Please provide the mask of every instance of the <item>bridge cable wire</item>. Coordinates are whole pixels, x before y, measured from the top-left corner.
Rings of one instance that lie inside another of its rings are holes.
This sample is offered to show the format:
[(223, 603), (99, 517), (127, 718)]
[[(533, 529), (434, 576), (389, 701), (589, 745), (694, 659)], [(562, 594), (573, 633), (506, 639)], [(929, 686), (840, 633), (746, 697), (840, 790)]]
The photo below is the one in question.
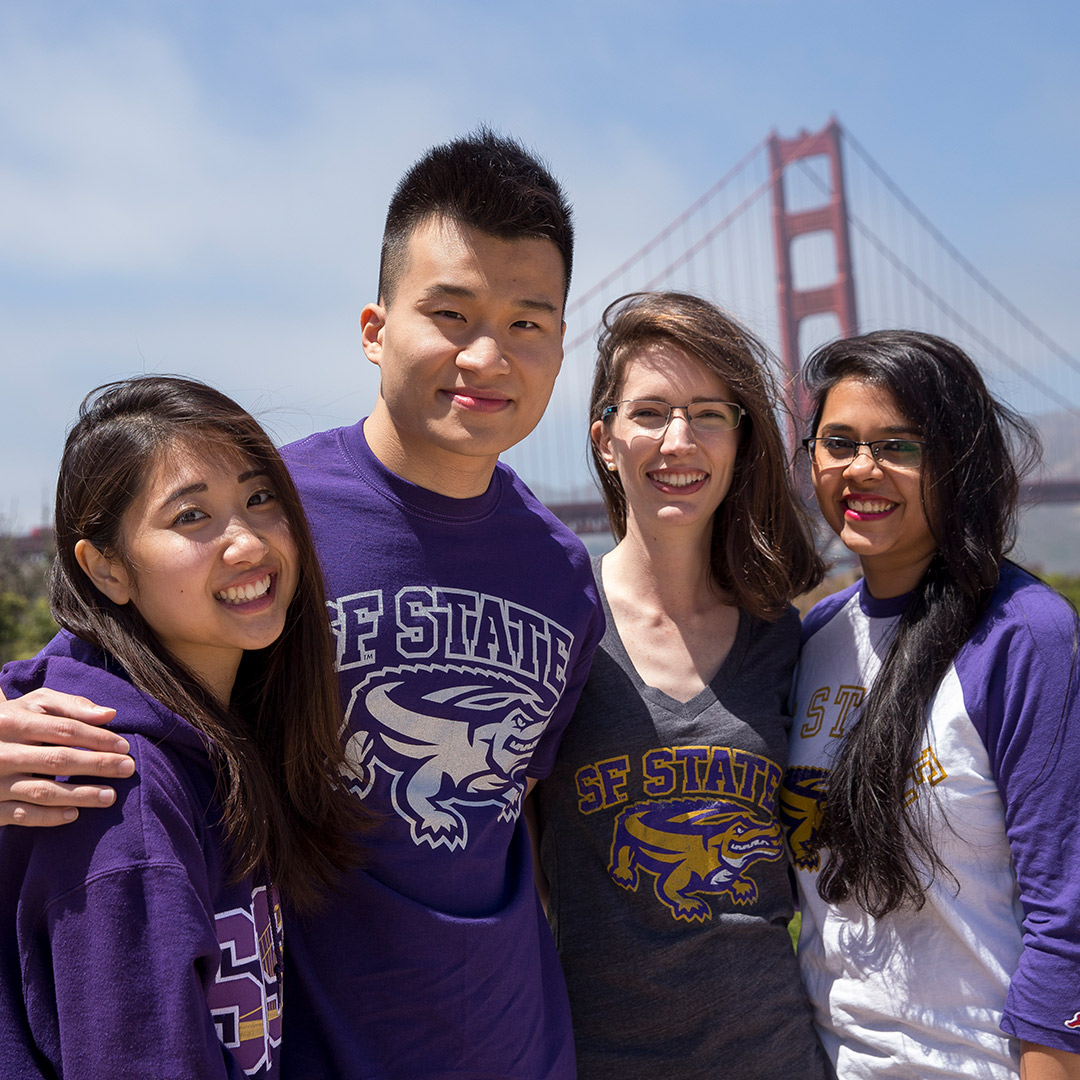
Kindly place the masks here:
[[(1039, 377), (1020, 365), (948, 303), (908, 265), (855, 214), (849, 209), (848, 218), (851, 225), (934, 306), (971, 336), (984, 350), (1053, 402), (1074, 415), (1080, 416), (1080, 407), (1061, 395)], [(928, 230), (936, 241), (967, 271), (975, 276), (977, 283), (993, 295), (996, 291), (931, 225)], [(828, 195), (830, 191), (821, 179), (803, 162), (799, 162), (800, 168), (818, 188)], [(1039, 331), (1042, 342), (1080, 370), (1080, 365)], [(925, 225), (930, 224), (892, 184), (889, 188), (904, 201), (905, 207)], [(1005, 300), (1004, 307), (1028, 329), (1039, 330)], [(888, 180), (878, 169), (879, 179)], [(993, 298), (1000, 302), (1004, 300), (999, 294)]]
[(1052, 339), (1013, 304), (948, 240), (905, 194), (845, 128), (841, 132), (844, 139), (878, 178), (934, 239), (998, 304), (1042, 344), (1073, 369), (1080, 372), (1080, 362)]
[[(772, 182), (770, 178), (765, 180), (729, 213), (677, 258), (672, 261), (659, 272), (655, 274), (641, 287), (642, 291), (651, 291), (700, 252), (703, 248), (708, 247), (717, 236), (731, 225), (747, 209), (768, 190)], [(599, 319), (565, 346), (564, 352), (569, 353), (594, 335), (600, 326)], [(623, 272), (647, 252), (643, 249), (619, 268), (619, 273)], [(616, 275), (610, 275), (604, 282), (609, 283)], [(595, 290), (590, 290), (590, 296), (595, 294)]]
[(764, 138), (757, 144), (734, 166), (681, 214), (615, 269), (567, 306), (566, 316), (572, 315), (650, 253), (655, 248), (667, 240), (676, 229), (683, 225), (746, 168), (762, 150), (766, 142)]

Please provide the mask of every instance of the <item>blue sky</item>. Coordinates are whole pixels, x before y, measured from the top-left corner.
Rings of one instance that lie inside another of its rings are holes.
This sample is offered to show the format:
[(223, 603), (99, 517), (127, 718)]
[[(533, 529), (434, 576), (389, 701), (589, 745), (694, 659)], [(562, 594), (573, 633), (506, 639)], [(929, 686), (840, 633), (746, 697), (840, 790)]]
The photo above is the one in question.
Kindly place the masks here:
[(139, 371), (181, 371), (204, 377), (259, 411), (282, 441), (365, 415), (375, 391), (375, 372), (360, 352), (357, 313), (373, 295), (382, 218), (395, 179), (425, 148), (485, 121), (537, 147), (565, 183), (576, 206), (579, 241), (576, 286), (583, 290), (660, 229), (768, 133), (820, 128), (833, 113), (950, 240), (1017, 305), (1073, 355), (1080, 355), (1080, 226), (1080, 7), (1074, 3), (769, 1), (512, 3), (365, 3), (202, 0), (168, 3), (69, 0), (1, 0), (0, 5), (0, 351), (7, 409), (0, 437), (0, 529), (36, 525), (51, 492), (63, 435), (85, 391), (102, 382)]

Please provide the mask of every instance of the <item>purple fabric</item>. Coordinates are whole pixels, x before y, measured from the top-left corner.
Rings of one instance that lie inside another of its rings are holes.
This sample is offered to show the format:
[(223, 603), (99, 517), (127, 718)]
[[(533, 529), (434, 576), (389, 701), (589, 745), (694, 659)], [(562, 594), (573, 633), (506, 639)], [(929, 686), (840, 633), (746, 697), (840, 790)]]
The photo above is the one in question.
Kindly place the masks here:
[(1014, 1037), (1080, 1054), (1080, 799), (1076, 798), (1080, 775), (1080, 665), (1077, 660), (1077, 616), (1062, 598), (1013, 564), (1006, 564), (987, 615), (955, 661), (967, 711), (987, 750), (1005, 810), (1006, 832), (1014, 861), (1023, 909), (1023, 953), (1011, 982), (1001, 1027)]
[(116, 782), (117, 800), (110, 809), (83, 812), (75, 823), (59, 829), (0, 829), (0, 1073), (4, 1077), (68, 1076), (92, 1078), (276, 1076), (281, 1024), (277, 983), (265, 945), (270, 929), (265, 889), (250, 880), (230, 886), (213, 800), (214, 777), (202, 737), (191, 725), (138, 691), (97, 650), (62, 632), (35, 660), (6, 665), (0, 679), (5, 695), (17, 696), (42, 686), (80, 694), (118, 709), (111, 727), (129, 739), (137, 766), (133, 779)]
[(287, 1075), (305, 1078), (458, 1077), (572, 1078), (575, 1070), (565, 988), (549, 932), (536, 898), (526, 832), (519, 811), (526, 778), (545, 776), (584, 681), (604, 624), (586, 553), (578, 540), (545, 509), (506, 466), (498, 466), (487, 492), (475, 499), (455, 500), (415, 486), (386, 470), (369, 451), (359, 425), (313, 436), (285, 450), (313, 527), (325, 573), (354, 770), (345, 782), (376, 815), (375, 829), (365, 840), (367, 861), (315, 920), (289, 920), (290, 1025), (284, 1060)]

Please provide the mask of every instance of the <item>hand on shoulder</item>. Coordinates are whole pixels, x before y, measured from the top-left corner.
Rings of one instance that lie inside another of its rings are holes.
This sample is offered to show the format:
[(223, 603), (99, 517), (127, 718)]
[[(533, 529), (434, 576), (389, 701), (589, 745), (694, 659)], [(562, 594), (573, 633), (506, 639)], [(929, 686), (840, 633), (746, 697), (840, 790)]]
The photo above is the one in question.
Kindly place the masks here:
[(132, 775), (135, 763), (127, 756), (128, 741), (101, 726), (114, 718), (115, 710), (96, 705), (87, 699), (46, 689), (39, 689), (8, 701), (0, 689), (0, 825), (53, 826), (74, 821), (80, 809), (108, 806), (116, 799), (114, 790), (106, 785), (65, 783), (54, 779), (58, 776), (120, 778)]

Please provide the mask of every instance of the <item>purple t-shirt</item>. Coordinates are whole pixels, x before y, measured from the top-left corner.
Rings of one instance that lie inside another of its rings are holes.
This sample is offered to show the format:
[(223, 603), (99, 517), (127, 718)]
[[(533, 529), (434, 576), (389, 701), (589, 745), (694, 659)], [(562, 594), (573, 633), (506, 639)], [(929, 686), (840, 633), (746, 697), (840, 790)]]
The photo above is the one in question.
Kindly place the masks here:
[(312, 525), (326, 578), (352, 769), (345, 782), (377, 819), (365, 841), (366, 863), (314, 919), (289, 919), (290, 1026), (284, 1062), (287, 1075), (309, 1078), (459, 1077), (534, 1080), (575, 1075), (566, 990), (549, 932), (535, 893), (528, 841), (520, 811), (526, 780), (548, 774), (558, 741), (583, 684), (604, 624), (586, 552), (578, 540), (541, 505), (509, 468), (499, 465), (485, 494), (458, 501), (416, 486), (391, 473), (370, 453), (360, 424), (310, 437), (284, 450)]
[(42, 686), (90, 697), (118, 710), (111, 728), (127, 737), (137, 768), (132, 779), (116, 781), (117, 799), (111, 808), (85, 812), (63, 829), (0, 829), (0, 1077), (22, 1080), (63, 1075), (88, 1080), (128, 1077), (278, 1077), (282, 1016), (275, 954), (282, 946), (281, 924), (273, 928), (266, 886), (249, 878), (232, 885), (213, 798), (215, 777), (203, 737), (190, 724), (138, 690), (95, 648), (62, 631), (35, 659), (6, 665), (0, 677), (5, 696), (20, 696)]

